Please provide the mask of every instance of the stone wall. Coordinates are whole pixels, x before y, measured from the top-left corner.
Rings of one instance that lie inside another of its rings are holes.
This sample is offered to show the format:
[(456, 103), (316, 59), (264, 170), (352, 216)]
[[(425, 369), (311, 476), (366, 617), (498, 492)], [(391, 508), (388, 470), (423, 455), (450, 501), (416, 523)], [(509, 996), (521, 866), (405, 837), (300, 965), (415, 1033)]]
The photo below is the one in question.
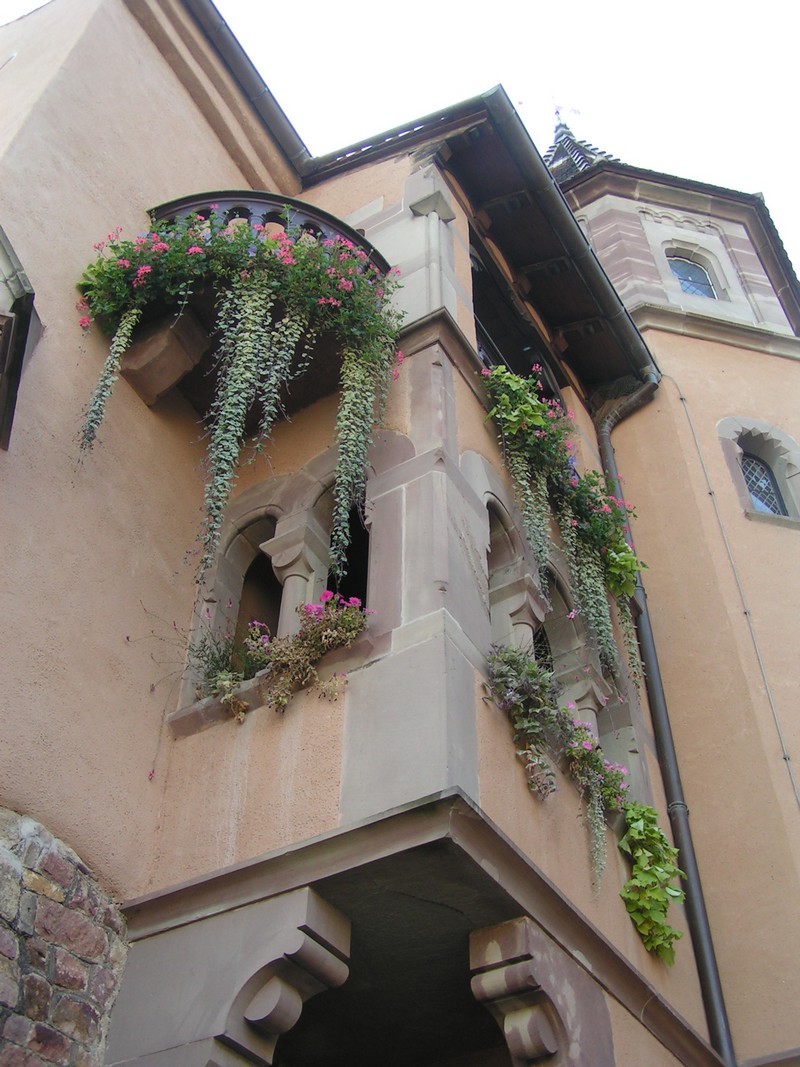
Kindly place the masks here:
[(98, 1067), (102, 1064), (108, 1016), (114, 1000), (127, 949), (122, 913), (75, 853), (34, 820), (0, 808), (0, 1055), (0, 1067), (49, 1067), (54, 1064), (72, 1067)]

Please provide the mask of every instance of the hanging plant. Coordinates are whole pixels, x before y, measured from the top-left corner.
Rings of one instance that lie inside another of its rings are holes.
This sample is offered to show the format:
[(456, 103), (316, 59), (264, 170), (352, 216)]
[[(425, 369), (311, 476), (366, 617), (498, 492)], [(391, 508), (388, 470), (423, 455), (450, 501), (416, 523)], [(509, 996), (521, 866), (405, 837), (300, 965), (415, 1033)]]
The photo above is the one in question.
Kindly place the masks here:
[(488, 690), (492, 699), (508, 716), (512, 726), (518, 755), (523, 761), (530, 788), (544, 799), (556, 790), (556, 776), (547, 755), (548, 750), (565, 755), (569, 770), (584, 800), (586, 820), (590, 838), (590, 853), (594, 885), (599, 886), (606, 864), (606, 813), (622, 812), (628, 788), (624, 780), (627, 769), (606, 759), (590, 724), (575, 718), (573, 706), (560, 707), (558, 688), (552, 672), (541, 667), (528, 652), (508, 646), (494, 647), (488, 660), (489, 672)]
[(251, 621), (244, 637), (240, 641), (232, 631), (223, 636), (209, 629), (204, 631), (191, 642), (188, 653), (189, 664), (202, 678), (196, 693), (198, 699), (210, 695), (217, 696), (241, 724), (250, 706), (238, 691), (243, 682), (259, 676), (258, 692), (263, 702), (282, 713), (295, 692), (302, 688), (314, 687), (323, 695), (334, 700), (345, 680), (344, 676), (335, 674), (326, 684), (320, 681), (316, 666), (329, 651), (350, 646), (366, 627), (369, 613), (355, 596), (346, 600), (327, 589), (321, 595), (318, 603), (307, 603), (297, 607), (300, 623), (297, 633), (273, 638), (266, 624), (256, 620)]
[(493, 702), (508, 715), (513, 730), (517, 753), (524, 766), (530, 789), (544, 800), (556, 791), (556, 775), (550, 759), (565, 754), (568, 770), (584, 798), (586, 820), (590, 837), (590, 853), (594, 885), (598, 887), (606, 865), (606, 814), (623, 812), (627, 829), (618, 846), (632, 860), (631, 876), (619, 893), (646, 949), (668, 964), (674, 963), (674, 941), (683, 935), (666, 922), (670, 903), (684, 900), (684, 892), (673, 884), (683, 873), (677, 866), (678, 853), (660, 829), (656, 810), (628, 799), (627, 768), (606, 759), (591, 724), (577, 719), (569, 708), (561, 708), (553, 673), (541, 667), (529, 653), (509, 646), (495, 647), (488, 658), (489, 674), (487, 689)]
[(340, 403), (337, 427), (339, 454), (334, 483), (334, 512), (331, 536), (331, 570), (339, 578), (343, 575), (349, 538), (348, 517), (352, 508), (363, 503), (366, 461), (371, 435), (392, 370), (400, 317), (389, 305), (397, 280), (385, 276), (370, 262), (366, 252), (341, 236), (322, 240), (292, 226), (287, 208), (285, 228), (273, 233), (240, 219), (229, 222), (212, 207), (211, 216), (192, 215), (171, 222), (154, 222), (152, 232), (124, 241), (117, 229), (95, 247), (99, 257), (86, 270), (81, 281), (80, 325), (87, 330), (95, 320), (112, 339), (99, 382), (86, 408), (79, 446), (85, 452), (92, 448), (124, 356), (142, 319), (170, 312), (179, 315), (198, 286), (211, 286), (216, 296), (219, 345), (215, 355), (216, 385), (210, 412), (202, 548), (197, 580), (201, 580), (214, 561), (226, 508), (246, 441), (249, 412), (256, 408), (260, 418), (252, 443), (256, 452), (263, 448), (280, 413), (280, 391), (307, 368), (315, 339), (323, 334), (335, 337), (342, 359)]
[(534, 365), (531, 378), (524, 378), (500, 366), (481, 371), (492, 404), (488, 415), (495, 421), (531, 548), (543, 577), (552, 550), (549, 530), (551, 519), (557, 521), (567, 557), (575, 599), (596, 640), (599, 655), (604, 668), (614, 673), (618, 657), (609, 607), (608, 593), (616, 599), (622, 624), (631, 678), (638, 683), (641, 673), (628, 602), (635, 590), (637, 572), (644, 566), (625, 539), (627, 521), (635, 515), (630, 505), (608, 493), (602, 478), (595, 470), (579, 475), (574, 457), (572, 411), (565, 411), (557, 400), (543, 397), (540, 365)]

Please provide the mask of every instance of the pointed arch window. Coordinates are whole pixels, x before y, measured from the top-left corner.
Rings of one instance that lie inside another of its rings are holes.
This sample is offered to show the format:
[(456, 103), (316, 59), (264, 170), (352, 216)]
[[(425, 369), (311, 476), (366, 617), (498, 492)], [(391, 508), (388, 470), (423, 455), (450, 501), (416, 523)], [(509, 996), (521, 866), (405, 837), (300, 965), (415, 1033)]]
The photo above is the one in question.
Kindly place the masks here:
[(703, 296), (714, 300), (718, 298), (715, 288), (708, 270), (698, 262), (678, 255), (668, 254), (667, 258), (670, 269), (679, 282), (682, 291), (691, 295)]
[(741, 457), (741, 465), (744, 478), (754, 510), (761, 513), (786, 516), (788, 513), (774, 474), (768, 463), (750, 452), (743, 451)]

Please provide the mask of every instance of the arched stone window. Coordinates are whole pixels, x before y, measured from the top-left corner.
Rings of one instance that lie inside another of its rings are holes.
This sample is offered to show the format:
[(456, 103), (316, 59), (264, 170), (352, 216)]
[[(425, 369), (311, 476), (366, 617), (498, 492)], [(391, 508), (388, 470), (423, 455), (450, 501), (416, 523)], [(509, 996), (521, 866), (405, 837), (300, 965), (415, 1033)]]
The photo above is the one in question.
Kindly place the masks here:
[(764, 420), (739, 417), (730, 417), (719, 421), (717, 429), (733, 482), (744, 511), (750, 517), (792, 524), (800, 523), (800, 446), (792, 437)]
[(679, 282), (682, 291), (692, 295), (704, 296), (713, 299), (717, 299), (717, 294), (709, 272), (702, 264), (696, 261), (674, 253), (668, 253), (667, 258), (670, 269)]

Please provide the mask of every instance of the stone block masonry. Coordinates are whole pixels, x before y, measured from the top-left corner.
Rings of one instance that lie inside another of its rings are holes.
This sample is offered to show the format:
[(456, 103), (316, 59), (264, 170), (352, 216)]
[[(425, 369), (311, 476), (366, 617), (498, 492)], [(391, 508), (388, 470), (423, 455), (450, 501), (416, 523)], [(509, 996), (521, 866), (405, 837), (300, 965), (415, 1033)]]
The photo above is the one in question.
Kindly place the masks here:
[(103, 1062), (107, 1025), (127, 951), (123, 914), (75, 853), (31, 818), (0, 808), (0, 1067), (100, 1067)]

